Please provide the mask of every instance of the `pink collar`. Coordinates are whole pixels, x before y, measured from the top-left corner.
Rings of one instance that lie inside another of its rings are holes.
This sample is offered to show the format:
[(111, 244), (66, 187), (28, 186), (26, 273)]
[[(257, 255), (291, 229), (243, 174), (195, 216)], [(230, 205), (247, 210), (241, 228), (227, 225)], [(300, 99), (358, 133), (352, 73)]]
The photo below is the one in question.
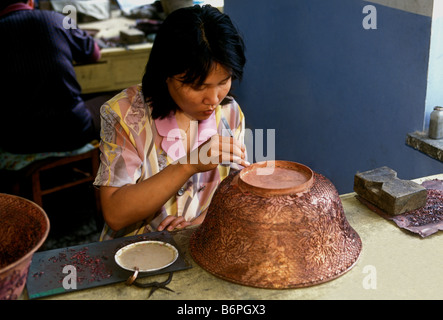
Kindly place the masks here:
[(16, 3), (11, 5), (10, 5), (1, 11), (0, 12), (0, 17), (1, 17), (12, 12), (23, 10), (33, 10), (33, 8), (24, 3)]
[[(171, 159), (175, 161), (184, 156), (186, 153), (183, 146), (182, 139), (174, 114), (172, 112), (169, 116), (163, 119), (156, 119), (155, 124), (159, 135), (163, 137), (161, 144), (162, 149), (166, 152)], [(217, 133), (217, 126), (215, 112), (206, 120), (198, 121), (198, 133), (196, 141), (192, 149), (193, 150), (209, 139), (211, 137)], [(193, 124), (196, 122), (191, 122), (191, 131)]]

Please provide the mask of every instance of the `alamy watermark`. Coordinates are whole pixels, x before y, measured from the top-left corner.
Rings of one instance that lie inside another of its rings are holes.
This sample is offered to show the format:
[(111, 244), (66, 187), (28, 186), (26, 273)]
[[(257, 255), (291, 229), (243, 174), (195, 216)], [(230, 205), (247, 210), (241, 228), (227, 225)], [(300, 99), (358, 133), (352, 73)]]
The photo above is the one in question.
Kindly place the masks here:
[(363, 8), (362, 12), (367, 15), (363, 18), (362, 25), (365, 30), (373, 29), (377, 29), (377, 10), (375, 6), (371, 5), (367, 5)]
[(66, 5), (65, 7), (64, 5), (62, 12), (66, 15), (64, 19), (63, 20), (63, 28), (68, 29), (77, 29), (77, 10), (75, 6), (71, 5)]
[(373, 290), (377, 289), (377, 271), (374, 265), (365, 265), (362, 272), (367, 275), (363, 278), (362, 285), (364, 289), (369, 290)]
[(67, 274), (63, 279), (62, 284), (64, 289), (67, 290), (73, 289), (73, 290), (77, 289), (77, 271), (75, 266), (71, 265), (65, 265), (62, 270), (63, 274)]
[[(187, 150), (187, 139), (178, 139), (176, 137), (185, 136), (185, 131), (180, 129), (172, 129), (167, 133), (166, 140), (172, 143), (167, 151), (169, 155), (175, 156), (178, 160), (173, 163), (188, 164), (228, 164), (232, 162), (240, 164), (241, 159), (235, 156), (231, 160), (231, 154), (230, 131), (223, 129), (221, 136), (221, 142), (215, 130), (211, 128), (198, 131), (198, 126), (197, 121), (191, 121), (190, 128), (190, 136), (197, 135), (196, 139), (198, 140), (200, 136), (207, 137), (211, 137), (207, 142), (201, 145), (198, 149), (191, 151), (190, 155), (179, 157), (180, 154), (183, 154), (183, 150)], [(266, 162), (266, 166), (261, 168), (257, 168), (257, 175), (269, 175), (273, 173), (275, 164), (275, 129), (267, 129), (265, 134), (264, 129), (245, 129), (245, 136), (244, 134), (245, 145), (249, 158), (254, 159), (258, 162)], [(266, 148), (264, 146), (266, 139)]]
[[(375, 266), (371, 265), (365, 265), (363, 269), (362, 273), (367, 275), (363, 276), (362, 285), (363, 289), (368, 290), (377, 290), (377, 271)], [(62, 270), (63, 274), (67, 274), (62, 281), (62, 285), (65, 290), (77, 290), (77, 270), (75, 266), (71, 265), (65, 265)]]

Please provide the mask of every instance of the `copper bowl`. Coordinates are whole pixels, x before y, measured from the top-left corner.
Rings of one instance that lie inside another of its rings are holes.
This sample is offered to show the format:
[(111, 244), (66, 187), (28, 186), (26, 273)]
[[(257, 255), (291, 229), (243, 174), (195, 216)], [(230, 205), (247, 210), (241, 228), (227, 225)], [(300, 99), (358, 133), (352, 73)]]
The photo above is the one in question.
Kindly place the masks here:
[(25, 285), (29, 268), (34, 252), (38, 250), (47, 238), (49, 231), (49, 220), (43, 209), (33, 202), (23, 198), (16, 196), (4, 194), (0, 194), (0, 296), (0, 300), (17, 299), (21, 294)]
[(332, 183), (326, 178), (301, 164), (285, 161), (255, 163), (247, 168), (230, 174), (219, 186), (214, 195), (204, 222), (194, 233), (190, 240), (190, 252), (194, 260), (204, 269), (221, 278), (232, 282), (254, 287), (279, 289), (304, 287), (319, 284), (337, 278), (352, 268), (358, 259), (362, 248), (361, 238), (347, 222), (339, 195)]

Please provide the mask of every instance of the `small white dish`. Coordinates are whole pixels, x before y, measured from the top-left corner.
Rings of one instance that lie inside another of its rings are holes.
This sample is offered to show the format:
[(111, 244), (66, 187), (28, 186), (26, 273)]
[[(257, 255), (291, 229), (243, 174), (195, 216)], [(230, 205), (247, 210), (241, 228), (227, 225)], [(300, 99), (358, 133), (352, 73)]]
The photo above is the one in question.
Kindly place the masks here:
[(141, 272), (150, 272), (163, 269), (173, 264), (177, 259), (179, 254), (177, 249), (172, 245), (168, 243), (160, 241), (140, 241), (128, 245), (118, 250), (115, 256), (115, 260), (118, 265), (125, 270)]

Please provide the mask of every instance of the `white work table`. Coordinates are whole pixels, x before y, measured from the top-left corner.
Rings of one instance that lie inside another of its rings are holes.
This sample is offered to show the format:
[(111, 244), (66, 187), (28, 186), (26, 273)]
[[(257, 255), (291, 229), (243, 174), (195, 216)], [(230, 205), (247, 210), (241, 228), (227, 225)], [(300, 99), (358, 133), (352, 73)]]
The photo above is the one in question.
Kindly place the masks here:
[[(355, 229), (362, 239), (363, 247), (360, 257), (355, 266), (348, 272), (336, 279), (322, 284), (306, 288), (275, 290), (248, 287), (223, 280), (207, 272), (194, 262), (189, 253), (189, 237), (196, 228), (180, 231), (174, 235), (174, 239), (184, 253), (193, 268), (175, 272), (172, 282), (167, 286), (175, 291), (157, 290), (150, 299), (173, 300), (177, 299), (184, 300), (192, 299), (199, 300), (247, 300), (251, 299), (266, 300), (310, 299), (443, 299), (443, 232), (438, 232), (426, 238), (397, 227), (394, 222), (386, 220), (370, 210), (355, 197), (355, 193), (340, 195), (348, 222)], [(104, 286), (51, 296), (46, 299), (83, 299), (87, 300), (108, 299), (147, 299), (150, 289), (143, 289), (121, 283)], [(420, 183), (427, 179), (443, 179), (443, 174), (415, 180)], [(165, 281), (166, 275), (153, 276), (149, 281)]]

